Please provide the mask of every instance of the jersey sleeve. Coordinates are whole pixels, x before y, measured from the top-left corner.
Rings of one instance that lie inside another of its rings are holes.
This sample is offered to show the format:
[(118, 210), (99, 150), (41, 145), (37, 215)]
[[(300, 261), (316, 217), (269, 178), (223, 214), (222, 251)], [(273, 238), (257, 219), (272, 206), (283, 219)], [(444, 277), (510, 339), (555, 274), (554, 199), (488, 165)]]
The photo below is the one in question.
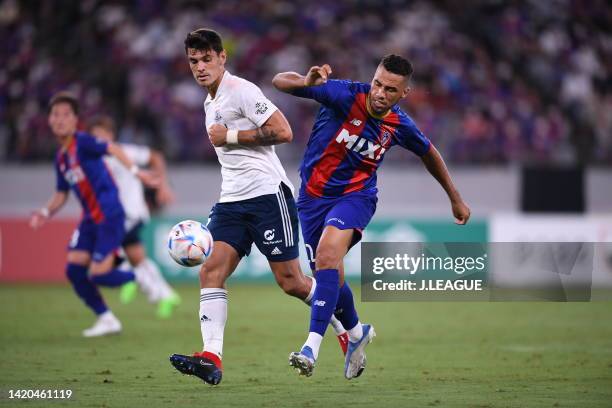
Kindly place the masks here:
[(81, 134), (77, 140), (78, 147), (81, 151), (87, 155), (96, 157), (100, 157), (108, 153), (108, 143), (104, 141), (97, 139), (90, 135), (86, 134)]
[(119, 145), (124, 152), (133, 163), (139, 166), (145, 166), (149, 164), (151, 157), (151, 149), (145, 146), (132, 144), (123, 144), (123, 143)]
[(256, 125), (258, 127), (262, 126), (278, 108), (271, 102), (255, 84), (249, 83), (245, 86), (244, 86), (240, 94), (240, 104), (243, 115)]
[(59, 168), (59, 165), (57, 161), (55, 162), (56, 182), (56, 190), (61, 192), (65, 192), (69, 191), (70, 187), (68, 183), (65, 179)]
[(396, 137), (398, 144), (406, 149), (411, 151), (420, 157), (426, 154), (429, 150), (431, 146), (431, 142), (420, 130), (412, 120), (408, 119), (402, 123), (401, 123), (396, 134)]
[(344, 98), (350, 96), (350, 87), (353, 82), (346, 80), (329, 79), (326, 83), (320, 85), (300, 88), (296, 89), (292, 92), (293, 95), (304, 98), (313, 99), (322, 104), (333, 108), (336, 105)]

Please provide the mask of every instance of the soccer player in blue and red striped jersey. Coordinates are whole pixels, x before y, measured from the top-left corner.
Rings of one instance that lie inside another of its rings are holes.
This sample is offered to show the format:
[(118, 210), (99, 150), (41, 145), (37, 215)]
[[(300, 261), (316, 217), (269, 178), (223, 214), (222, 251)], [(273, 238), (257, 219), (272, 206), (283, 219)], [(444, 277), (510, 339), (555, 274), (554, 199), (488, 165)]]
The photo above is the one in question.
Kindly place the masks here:
[(315, 100), (321, 104), (300, 169), (302, 183), (297, 204), (302, 232), (317, 284), (312, 302), (309, 336), (300, 352), (290, 353), (290, 364), (303, 375), (311, 376), (328, 321), (333, 313), (348, 331), (350, 340), (345, 362), (344, 374), (347, 379), (358, 377), (365, 367), (366, 359), (364, 349), (375, 335), (372, 325), (360, 323), (350, 288), (344, 280), (343, 258), (350, 248), (361, 239), (362, 232), (373, 216), (377, 202), (376, 172), (389, 149), (396, 145), (406, 148), (419, 156), (427, 169), (442, 186), (448, 195), (456, 224), (465, 224), (469, 219), (470, 211), (455, 187), (439, 152), (397, 103), (409, 93), (409, 79), (414, 70), (409, 61), (398, 55), (387, 55), (381, 61), (370, 84), (341, 80), (328, 79), (332, 72), (330, 65), (312, 66), (305, 76), (292, 72), (278, 73), (272, 82), (278, 89), (296, 96)]
[(117, 188), (102, 159), (105, 154), (114, 155), (127, 167), (144, 182), (150, 185), (156, 185), (156, 180), (152, 175), (134, 165), (120, 148), (114, 143), (101, 141), (85, 133), (77, 132), (79, 102), (70, 93), (60, 92), (53, 97), (49, 104), (49, 124), (60, 145), (55, 159), (56, 179), (56, 191), (44, 207), (33, 214), (30, 223), (33, 228), (39, 228), (66, 203), (69, 191), (72, 190), (81, 204), (83, 211), (81, 222), (73, 234), (68, 249), (66, 273), (76, 293), (98, 317), (94, 325), (82, 332), (85, 337), (91, 337), (121, 332), (121, 324), (106, 305), (96, 286), (118, 287), (134, 279), (134, 272), (115, 269), (115, 251), (121, 246), (125, 233), (124, 225), (125, 213), (119, 199)]

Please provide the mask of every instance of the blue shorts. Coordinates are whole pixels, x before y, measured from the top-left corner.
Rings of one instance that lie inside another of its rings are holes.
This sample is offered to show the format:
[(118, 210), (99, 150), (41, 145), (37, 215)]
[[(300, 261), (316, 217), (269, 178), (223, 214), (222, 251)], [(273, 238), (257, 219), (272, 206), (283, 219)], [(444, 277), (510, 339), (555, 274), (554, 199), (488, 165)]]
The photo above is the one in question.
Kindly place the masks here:
[(299, 258), (299, 232), (296, 205), (290, 190), (286, 185), (281, 184), (278, 193), (265, 195), (245, 200), (233, 202), (218, 203), (212, 208), (207, 226), (213, 237), (214, 241), (222, 241), (232, 246), (238, 253), (240, 257), (250, 254), (252, 244), (254, 243), (262, 254), (271, 262), (281, 262)]
[(323, 198), (313, 197), (302, 191), (298, 200), (298, 208), (300, 224), (311, 268), (315, 271), (315, 256), (318, 243), (325, 227), (331, 225), (343, 230), (348, 229), (355, 229), (350, 247), (360, 241), (363, 231), (370, 221), (376, 210), (377, 199), (376, 195), (366, 192), (355, 192), (336, 198)]
[(123, 216), (106, 219), (97, 225), (93, 220), (87, 219), (83, 219), (73, 233), (72, 237), (68, 246), (69, 250), (83, 250), (89, 252), (92, 257), (92, 261), (99, 262), (103, 260), (111, 253), (118, 249), (121, 245), (125, 235), (124, 220)]
[(126, 232), (123, 241), (121, 245), (122, 247), (126, 247), (132, 245), (141, 243), (141, 239), (140, 235), (143, 227), (143, 223), (141, 220)]

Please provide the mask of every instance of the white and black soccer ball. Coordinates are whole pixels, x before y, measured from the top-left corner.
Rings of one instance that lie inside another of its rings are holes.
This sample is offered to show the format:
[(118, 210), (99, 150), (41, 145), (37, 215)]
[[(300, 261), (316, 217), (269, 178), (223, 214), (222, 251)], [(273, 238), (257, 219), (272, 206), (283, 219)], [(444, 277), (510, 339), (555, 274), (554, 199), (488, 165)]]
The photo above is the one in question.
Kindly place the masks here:
[(168, 250), (170, 255), (174, 261), (183, 266), (195, 266), (204, 263), (208, 257), (212, 254), (213, 248), (213, 238), (209, 230), (204, 225), (197, 221), (191, 220), (185, 220), (176, 224), (171, 230), (168, 237)]

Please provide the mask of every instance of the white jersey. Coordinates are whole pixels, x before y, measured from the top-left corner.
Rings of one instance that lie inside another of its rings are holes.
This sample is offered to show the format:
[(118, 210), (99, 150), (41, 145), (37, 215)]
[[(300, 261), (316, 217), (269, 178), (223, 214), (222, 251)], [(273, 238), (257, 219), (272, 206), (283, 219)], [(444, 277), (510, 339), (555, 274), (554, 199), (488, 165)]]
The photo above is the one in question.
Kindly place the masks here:
[[(278, 193), (280, 183), (284, 182), (293, 192), (293, 188), (277, 155), (274, 146), (254, 146), (227, 145), (220, 147), (214, 147), (221, 165), (222, 183), (220, 202), (230, 202), (244, 200), (264, 195)], [(262, 126), (278, 108), (271, 101), (267, 99), (256, 85), (244, 79), (233, 75), (225, 71), (214, 98), (208, 95), (204, 103), (207, 129), (215, 123), (224, 125), (231, 130), (252, 130)]]
[[(144, 188), (140, 180), (134, 175), (114, 156), (107, 155), (103, 158), (118, 188), (120, 201), (124, 209), (126, 216), (126, 231), (135, 226), (140, 221), (146, 222), (150, 217), (149, 211), (144, 196)], [(149, 163), (151, 155), (151, 151), (148, 147), (131, 144), (125, 144), (121, 143), (119, 145), (131, 161), (138, 166), (145, 166)]]

